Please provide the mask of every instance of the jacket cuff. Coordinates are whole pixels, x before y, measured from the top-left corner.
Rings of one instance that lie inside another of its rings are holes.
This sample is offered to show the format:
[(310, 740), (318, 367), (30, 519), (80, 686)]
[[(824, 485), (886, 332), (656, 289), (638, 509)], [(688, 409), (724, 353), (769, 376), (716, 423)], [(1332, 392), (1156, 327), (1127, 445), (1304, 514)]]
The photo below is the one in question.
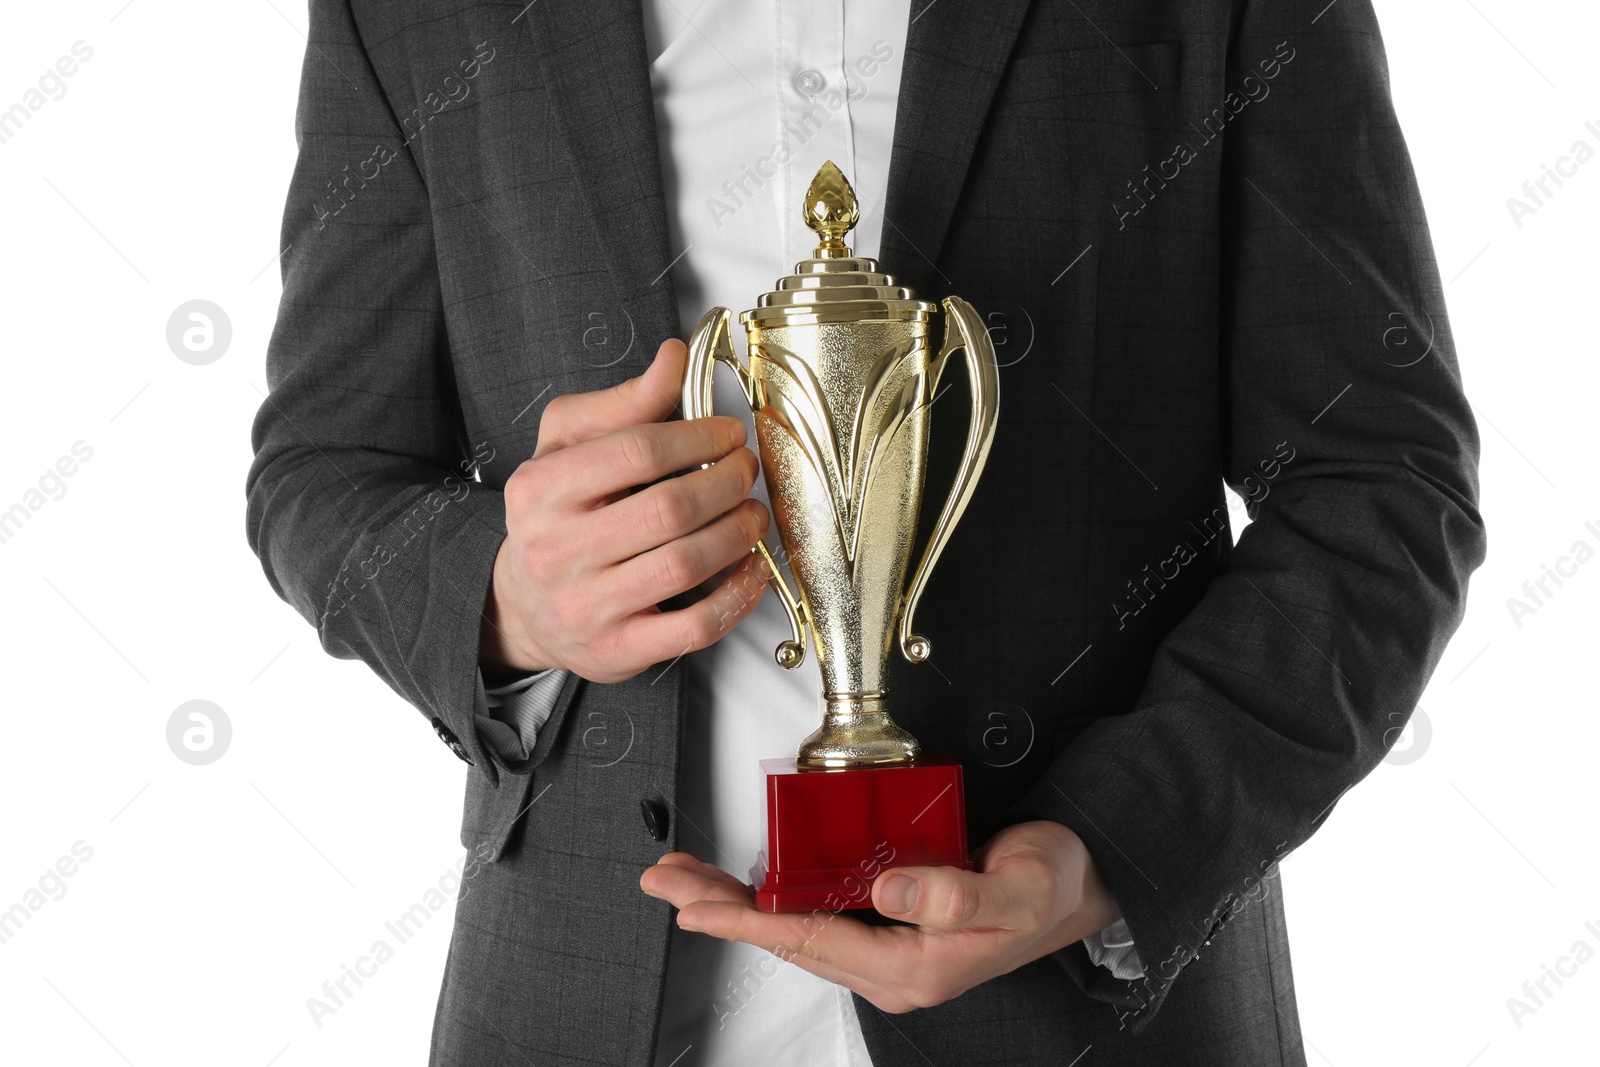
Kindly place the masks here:
[(537, 672), (507, 685), (484, 689), (485, 707), (474, 707), (474, 724), (493, 755), (503, 764), (519, 764), (527, 760), (535, 748), (540, 728), (545, 725), (560, 698), (568, 672), (556, 668)]
[(1083, 939), (1082, 944), (1094, 964), (1109, 970), (1114, 977), (1125, 980), (1135, 980), (1144, 977), (1144, 967), (1125, 921), (1120, 919), (1110, 926)]
[[(1123, 1008), (1123, 1019), (1137, 1035), (1160, 1008), (1176, 977), (1227, 919), (1230, 908), (1218, 904), (1233, 868), (1224, 840), (1201, 842), (1206, 827), (1174, 824), (1178, 814), (1193, 810), (1170, 784), (1150, 775), (1123, 754), (1132, 742), (1123, 732), (1124, 722), (1104, 721), (1058, 755), (1056, 762), (1002, 817), (1006, 823), (1045, 819), (1066, 825), (1081, 837), (1119, 908), (1130, 939), (1139, 946), (1140, 976), (1129, 979), (1095, 963), (1082, 940), (1051, 955), (1087, 996)], [(1195, 870), (1187, 856), (1181, 859), (1151, 843), (1188, 835), (1193, 846), (1216, 858), (1202, 870)]]

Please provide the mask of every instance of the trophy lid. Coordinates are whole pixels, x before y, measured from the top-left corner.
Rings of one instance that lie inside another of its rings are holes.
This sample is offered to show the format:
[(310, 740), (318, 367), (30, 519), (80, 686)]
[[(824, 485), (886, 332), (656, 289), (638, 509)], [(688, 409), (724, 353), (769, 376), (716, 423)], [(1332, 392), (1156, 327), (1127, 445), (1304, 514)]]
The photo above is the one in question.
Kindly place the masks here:
[(914, 298), (911, 288), (897, 285), (893, 277), (880, 271), (876, 259), (856, 258), (842, 240), (859, 219), (859, 205), (852, 186), (832, 160), (823, 163), (805, 194), (802, 214), (808, 226), (822, 238), (812, 257), (795, 265), (794, 274), (778, 279), (775, 290), (761, 295), (756, 308), (742, 313), (740, 319), (749, 329), (873, 320), (927, 320), (936, 305)]

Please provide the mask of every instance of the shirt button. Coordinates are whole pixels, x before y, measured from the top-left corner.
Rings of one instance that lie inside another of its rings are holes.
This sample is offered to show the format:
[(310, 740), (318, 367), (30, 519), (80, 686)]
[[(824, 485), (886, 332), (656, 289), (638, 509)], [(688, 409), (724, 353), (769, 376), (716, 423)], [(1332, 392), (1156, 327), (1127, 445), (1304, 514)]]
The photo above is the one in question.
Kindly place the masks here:
[(794, 85), (797, 91), (806, 96), (812, 96), (822, 91), (826, 84), (824, 77), (818, 71), (809, 69), (799, 72), (794, 79)]

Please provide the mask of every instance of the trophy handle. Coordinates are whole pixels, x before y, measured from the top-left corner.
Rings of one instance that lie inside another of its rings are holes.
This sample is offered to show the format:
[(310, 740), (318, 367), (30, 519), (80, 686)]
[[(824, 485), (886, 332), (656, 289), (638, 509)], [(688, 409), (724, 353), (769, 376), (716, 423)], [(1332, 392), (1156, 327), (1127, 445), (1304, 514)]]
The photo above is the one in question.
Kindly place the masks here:
[(930, 404), (951, 355), (958, 349), (964, 350), (972, 397), (968, 434), (959, 470), (928, 544), (907, 589), (904, 609), (900, 616), (898, 640), (902, 654), (912, 663), (924, 662), (932, 650), (927, 639), (913, 631), (914, 613), (933, 569), (968, 504), (987, 460), (996, 427), (999, 397), (998, 361), (987, 331), (975, 309), (963, 299), (951, 295), (942, 302), (947, 321), (943, 348), (930, 367), (928, 393)]
[[(731, 340), (729, 327), (731, 312), (726, 307), (716, 307), (707, 312), (700, 321), (690, 339), (688, 360), (682, 395), (682, 406), (686, 420), (714, 415), (713, 375), (717, 361), (725, 363), (735, 370), (747, 404), (753, 413), (759, 408), (757, 384), (747, 369), (739, 362)], [(784, 605), (791, 626), (792, 640), (780, 642), (775, 651), (775, 659), (780, 666), (792, 670), (804, 663), (807, 649), (807, 629), (804, 604), (784, 579), (764, 542), (758, 541), (752, 551), (760, 555), (768, 567), (767, 579)]]

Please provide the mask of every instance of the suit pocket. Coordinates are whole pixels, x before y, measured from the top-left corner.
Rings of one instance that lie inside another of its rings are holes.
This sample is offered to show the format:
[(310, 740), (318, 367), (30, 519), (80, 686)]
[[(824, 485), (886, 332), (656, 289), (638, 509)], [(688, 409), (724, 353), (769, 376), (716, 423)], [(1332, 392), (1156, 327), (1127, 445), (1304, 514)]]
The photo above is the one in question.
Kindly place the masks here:
[(1006, 94), (1014, 104), (1040, 104), (1068, 98), (1123, 93), (1173, 91), (1179, 85), (1181, 46), (1178, 41), (1129, 45), (1110, 45), (1022, 55), (1010, 60), (1005, 78)]

